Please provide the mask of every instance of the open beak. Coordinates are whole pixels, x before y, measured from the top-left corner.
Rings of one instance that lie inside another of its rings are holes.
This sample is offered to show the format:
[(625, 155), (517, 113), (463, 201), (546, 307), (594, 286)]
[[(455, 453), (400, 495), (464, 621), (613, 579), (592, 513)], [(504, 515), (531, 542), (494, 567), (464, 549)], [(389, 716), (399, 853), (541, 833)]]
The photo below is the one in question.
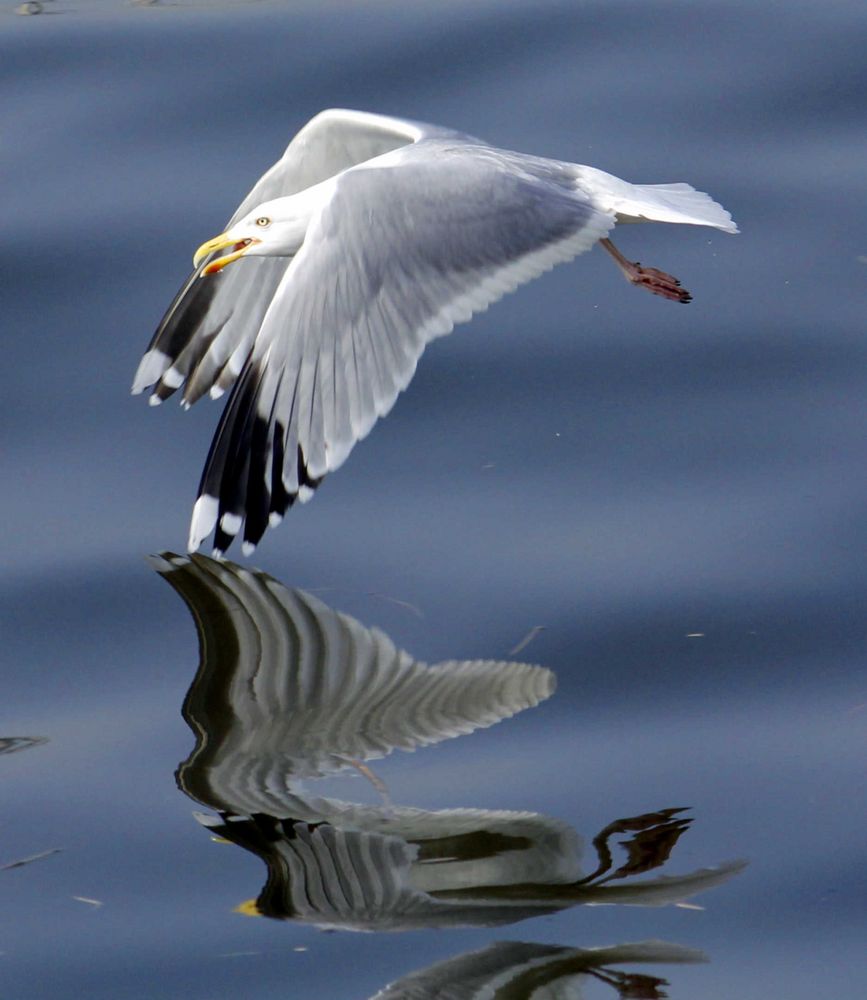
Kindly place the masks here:
[(199, 263), (207, 256), (214, 252), (232, 246), (232, 252), (217, 258), (209, 263), (203, 270), (203, 274), (209, 275), (216, 273), (232, 262), (242, 257), (250, 246), (261, 241), (252, 238), (248, 238), (238, 241), (224, 233), (202, 244), (195, 253), (193, 260), (194, 267), (198, 267)]

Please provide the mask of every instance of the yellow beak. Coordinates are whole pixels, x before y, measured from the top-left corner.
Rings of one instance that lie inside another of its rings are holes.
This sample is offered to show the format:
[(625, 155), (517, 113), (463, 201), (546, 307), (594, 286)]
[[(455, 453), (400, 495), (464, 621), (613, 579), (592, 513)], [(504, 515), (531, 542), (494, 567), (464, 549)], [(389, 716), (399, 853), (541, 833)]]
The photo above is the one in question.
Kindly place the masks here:
[(194, 267), (198, 267), (199, 263), (207, 256), (214, 252), (230, 246), (233, 247), (233, 252), (222, 256), (209, 263), (203, 270), (203, 274), (209, 275), (216, 273), (229, 264), (243, 256), (250, 246), (261, 241), (250, 238), (239, 241), (224, 233), (206, 242), (200, 246), (194, 254), (193, 263)]

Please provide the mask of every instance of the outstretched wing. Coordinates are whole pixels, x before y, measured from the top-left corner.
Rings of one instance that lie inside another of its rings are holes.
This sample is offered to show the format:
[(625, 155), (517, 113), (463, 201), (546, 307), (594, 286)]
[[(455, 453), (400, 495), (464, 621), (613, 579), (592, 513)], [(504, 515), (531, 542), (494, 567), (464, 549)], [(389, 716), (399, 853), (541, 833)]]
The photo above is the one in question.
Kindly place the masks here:
[[(137, 394), (154, 384), (152, 402), (159, 403), (185, 384), (184, 401), (190, 405), (209, 389), (215, 397), (233, 384), (247, 358), (269, 304), (290, 263), (288, 258), (248, 258), (217, 277), (199, 280), (210, 256), (188, 277), (163, 318), (137, 370), (132, 391)], [(232, 216), (226, 228), (261, 203), (274, 198), (294, 194), (369, 159), (429, 136), (457, 133), (410, 121), (349, 110), (331, 109), (316, 115), (292, 140), (281, 159), (263, 175)]]
[(425, 345), (526, 281), (588, 249), (614, 226), (614, 212), (603, 212), (575, 188), (572, 168), (466, 141), (434, 139), (398, 150), (383, 160), (347, 171), (334, 181), (331, 195), (310, 222), (303, 244), (277, 287), (242, 375), (225, 410), (205, 468), (191, 526), (190, 549), (195, 549), (216, 526), (215, 547), (222, 552), (244, 524), (244, 540), (249, 549), (296, 499), (305, 500), (327, 472), (335, 470), (408, 384)]

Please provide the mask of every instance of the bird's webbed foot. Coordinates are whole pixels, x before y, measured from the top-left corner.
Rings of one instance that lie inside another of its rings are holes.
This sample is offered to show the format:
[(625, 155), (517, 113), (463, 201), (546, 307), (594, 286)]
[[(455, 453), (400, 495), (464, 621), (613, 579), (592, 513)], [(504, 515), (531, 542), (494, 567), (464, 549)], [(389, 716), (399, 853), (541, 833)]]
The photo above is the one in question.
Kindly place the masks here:
[(692, 297), (690, 293), (682, 287), (680, 281), (673, 276), (656, 268), (644, 267), (638, 262), (633, 262), (626, 259), (609, 239), (603, 239), (599, 241), (603, 247), (612, 257), (626, 278), (631, 284), (672, 301), (677, 301), (685, 304), (691, 301)]

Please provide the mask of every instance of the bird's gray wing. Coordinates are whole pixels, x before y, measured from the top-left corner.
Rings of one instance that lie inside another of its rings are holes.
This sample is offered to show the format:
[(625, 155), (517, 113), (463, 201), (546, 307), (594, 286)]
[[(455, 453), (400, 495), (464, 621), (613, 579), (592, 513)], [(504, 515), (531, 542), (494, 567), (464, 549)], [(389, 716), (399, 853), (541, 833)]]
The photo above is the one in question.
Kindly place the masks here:
[[(231, 386), (244, 365), (271, 299), (289, 265), (289, 258), (247, 258), (217, 278), (199, 280), (211, 257), (206, 258), (186, 280), (162, 320), (140, 364), (133, 383), (133, 394), (155, 385), (151, 399), (157, 403), (185, 385), (184, 402), (190, 405), (209, 389), (215, 396)], [(293, 138), (282, 157), (259, 180), (226, 224), (226, 229), (260, 203), (296, 193), (364, 161), (429, 136), (459, 134), (421, 123), (343, 109), (331, 109), (318, 114)]]
[(194, 550), (216, 525), (215, 548), (223, 551), (244, 522), (244, 539), (249, 548), (296, 499), (306, 500), (327, 472), (335, 470), (408, 384), (425, 345), (528, 280), (590, 248), (614, 226), (614, 214), (600, 211), (574, 185), (570, 168), (465, 142), (433, 140), (400, 150), (380, 162), (346, 171), (331, 185), (331, 195), (312, 218), (302, 246), (286, 272), (265, 314), (253, 351), (223, 415), (203, 475), (191, 525), (190, 548)]

